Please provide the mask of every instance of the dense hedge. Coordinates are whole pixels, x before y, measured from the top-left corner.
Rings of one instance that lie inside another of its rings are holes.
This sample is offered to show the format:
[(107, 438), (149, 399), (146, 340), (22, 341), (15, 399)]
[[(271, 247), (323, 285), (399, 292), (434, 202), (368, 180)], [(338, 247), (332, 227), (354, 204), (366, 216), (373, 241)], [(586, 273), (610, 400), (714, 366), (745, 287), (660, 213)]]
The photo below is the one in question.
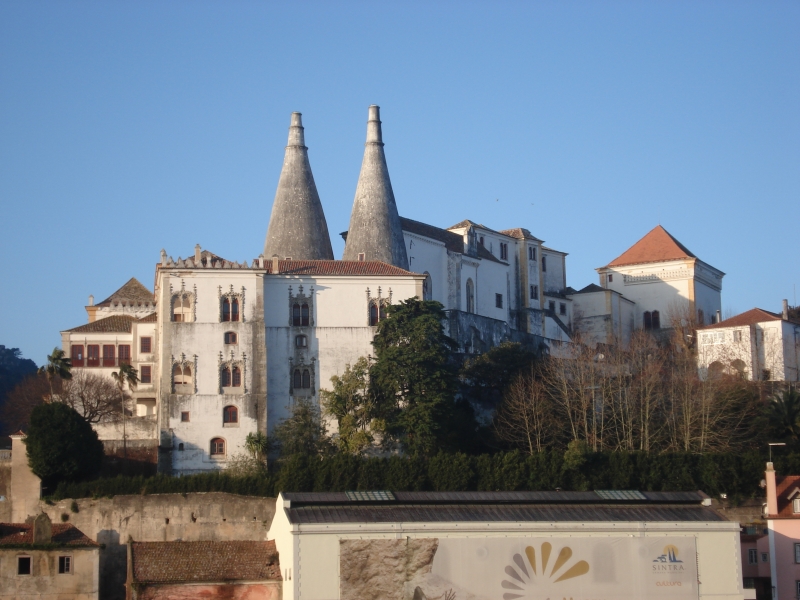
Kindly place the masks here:
[[(479, 490), (554, 490), (628, 489), (651, 490), (702, 490), (714, 497), (724, 492), (733, 500), (762, 495), (759, 484), (763, 477), (766, 458), (757, 452), (737, 454), (655, 454), (616, 452), (586, 454), (569, 468), (565, 464), (563, 452), (546, 451), (533, 456), (512, 452), (489, 455), (440, 454), (427, 461), (400, 457), (364, 459), (346, 455), (338, 455), (322, 460), (299, 455), (285, 460), (261, 476), (233, 477), (221, 472), (181, 477), (158, 476), (105, 478), (86, 482), (61, 484), (51, 499), (111, 496), (121, 494), (185, 493), (218, 491), (244, 495), (271, 497), (282, 491), (335, 491), (376, 489), (456, 491)], [(800, 474), (800, 453), (775, 458), (776, 470), (783, 474)]]

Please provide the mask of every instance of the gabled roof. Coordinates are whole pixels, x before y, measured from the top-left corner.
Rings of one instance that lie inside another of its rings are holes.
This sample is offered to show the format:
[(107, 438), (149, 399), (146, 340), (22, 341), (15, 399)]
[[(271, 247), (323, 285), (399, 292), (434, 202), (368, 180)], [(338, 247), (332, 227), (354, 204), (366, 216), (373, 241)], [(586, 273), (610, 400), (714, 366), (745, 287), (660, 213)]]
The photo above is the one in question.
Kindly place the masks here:
[(132, 304), (141, 303), (154, 303), (154, 294), (135, 278), (131, 278), (129, 281), (103, 301), (97, 304), (97, 306), (109, 306), (113, 303), (119, 303)]
[(232, 541), (228, 542), (198, 541), (196, 542), (132, 542), (131, 547), (131, 565), (134, 582), (139, 583), (219, 582), (228, 581), (281, 581), (280, 565), (274, 541)]
[[(52, 539), (51, 544), (63, 546), (78, 547), (99, 547), (99, 545), (70, 523), (52, 524)], [(25, 523), (0, 523), (0, 547), (22, 544), (33, 545), (33, 525)]]
[(462, 236), (453, 232), (420, 222), (406, 218), (400, 216), (401, 230), (439, 241), (445, 244), (448, 251), (463, 254), (464, 250), (464, 244)]
[(130, 333), (132, 329), (132, 323), (137, 320), (135, 317), (124, 315), (114, 315), (67, 330), (67, 332), (78, 333)]
[(758, 308), (754, 308), (745, 312), (715, 324), (705, 326), (698, 328), (704, 330), (722, 328), (747, 326), (759, 323), (782, 320), (782, 315)]
[[(280, 260), (279, 264), (278, 273), (284, 275), (308, 275), (317, 276), (324, 275), (343, 276), (354, 275), (369, 276), (373, 275), (388, 276), (403, 276), (414, 275), (414, 273), (380, 261), (353, 261), (331, 260), (298, 261)], [(266, 260), (266, 272), (272, 274), (272, 260)]]
[(607, 266), (619, 266), (675, 260), (697, 257), (662, 227), (658, 225), (617, 258), (610, 262)]
[(581, 294), (609, 291), (604, 288), (596, 284), (593, 283), (586, 286), (578, 291), (568, 292), (568, 295)]
[(154, 312), (152, 313), (137, 320), (141, 323), (146, 323), (157, 322), (157, 314), (158, 313)]
[(446, 229), (450, 230), (457, 229), (467, 227), (478, 227), (487, 231), (503, 235), (507, 235), (486, 226), (472, 221), (468, 219), (466, 219)]
[(800, 515), (795, 514), (793, 510), (792, 501), (794, 497), (794, 492), (800, 484), (800, 476), (776, 476), (776, 492), (778, 508), (778, 516), (783, 517), (787, 517), (800, 518)]
[(543, 241), (537, 238), (530, 233), (530, 231), (524, 228), (513, 228), (511, 229), (501, 230), (499, 233), (518, 239), (525, 239), (541, 242)]

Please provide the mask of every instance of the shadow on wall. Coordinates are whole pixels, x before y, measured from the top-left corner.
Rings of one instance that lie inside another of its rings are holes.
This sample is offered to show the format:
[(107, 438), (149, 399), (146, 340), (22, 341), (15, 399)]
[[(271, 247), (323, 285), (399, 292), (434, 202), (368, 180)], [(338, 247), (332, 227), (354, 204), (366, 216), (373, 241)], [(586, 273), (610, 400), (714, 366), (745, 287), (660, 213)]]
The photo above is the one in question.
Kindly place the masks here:
[(104, 529), (98, 532), (96, 541), (102, 545), (99, 560), (99, 598), (125, 598), (125, 587), (127, 572), (126, 568), (119, 568), (125, 566), (127, 562), (127, 546), (120, 543), (120, 533), (114, 530)]

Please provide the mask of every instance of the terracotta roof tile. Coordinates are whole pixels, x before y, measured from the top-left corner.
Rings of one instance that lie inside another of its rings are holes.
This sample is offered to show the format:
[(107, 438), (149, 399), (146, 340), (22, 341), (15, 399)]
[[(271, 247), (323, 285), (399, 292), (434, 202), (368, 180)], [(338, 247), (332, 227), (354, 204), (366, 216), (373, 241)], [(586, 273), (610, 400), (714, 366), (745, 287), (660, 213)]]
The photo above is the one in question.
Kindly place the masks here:
[(675, 260), (697, 257), (684, 246), (660, 225), (658, 225), (617, 258), (606, 266), (618, 266)]
[(139, 583), (154, 583), (248, 581), (281, 580), (280, 566), (274, 541), (242, 541), (220, 542), (203, 541), (199, 542), (132, 542), (131, 547), (133, 581)]
[(80, 333), (130, 333), (132, 329), (132, 323), (137, 320), (135, 317), (124, 315), (114, 315), (67, 330), (67, 332)]
[[(98, 547), (98, 544), (89, 538), (78, 529), (71, 524), (65, 524), (61, 523), (52, 525), (52, 544), (76, 547)], [(5, 523), (0, 523), (0, 546), (8, 545), (27, 544), (32, 544), (33, 540), (33, 528), (32, 524)]]
[(131, 278), (128, 282), (103, 301), (97, 304), (97, 306), (108, 306), (115, 302), (132, 304), (143, 303), (154, 303), (154, 294), (149, 290), (135, 278)]
[(758, 308), (754, 308), (750, 310), (715, 324), (697, 328), (701, 330), (722, 328), (747, 326), (759, 323), (782, 320), (782, 315)]
[(152, 313), (139, 319), (138, 318), (138, 322), (145, 323), (157, 322), (157, 314), (158, 313), (154, 312)]
[[(304, 275), (319, 276), (323, 275), (344, 276), (350, 275), (363, 276), (379, 275), (384, 276), (403, 276), (414, 275), (414, 273), (380, 261), (352, 261), (330, 260), (279, 260), (279, 274), (292, 275)], [(266, 260), (266, 272), (272, 274), (272, 260)]]
[(792, 500), (800, 497), (800, 476), (778, 476), (776, 479), (776, 491), (778, 507), (778, 515), (782, 517), (789, 517), (800, 518), (800, 515), (796, 515), (793, 511)]

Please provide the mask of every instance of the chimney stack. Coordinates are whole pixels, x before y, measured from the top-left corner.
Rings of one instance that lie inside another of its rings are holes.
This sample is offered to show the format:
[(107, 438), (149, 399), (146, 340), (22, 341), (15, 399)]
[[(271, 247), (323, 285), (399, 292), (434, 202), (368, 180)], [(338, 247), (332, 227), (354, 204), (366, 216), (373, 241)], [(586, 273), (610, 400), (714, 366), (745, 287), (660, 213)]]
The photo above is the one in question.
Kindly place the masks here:
[(788, 320), (789, 316), (789, 308), (788, 301), (787, 299), (783, 299), (782, 304), (782, 317), (784, 320)]
[(201, 260), (201, 246), (198, 244), (195, 245), (194, 253), (194, 257), (195, 267), (196, 267), (200, 266)]
[(777, 516), (778, 512), (776, 485), (776, 475), (772, 461), (766, 464), (765, 478), (767, 497), (767, 516)]
[(271, 270), (272, 274), (278, 274), (279, 270), (279, 258), (277, 255), (273, 255), (272, 260), (272, 268)]
[(94, 296), (90, 294), (88, 300), (88, 305), (90, 306), (94, 306)]

